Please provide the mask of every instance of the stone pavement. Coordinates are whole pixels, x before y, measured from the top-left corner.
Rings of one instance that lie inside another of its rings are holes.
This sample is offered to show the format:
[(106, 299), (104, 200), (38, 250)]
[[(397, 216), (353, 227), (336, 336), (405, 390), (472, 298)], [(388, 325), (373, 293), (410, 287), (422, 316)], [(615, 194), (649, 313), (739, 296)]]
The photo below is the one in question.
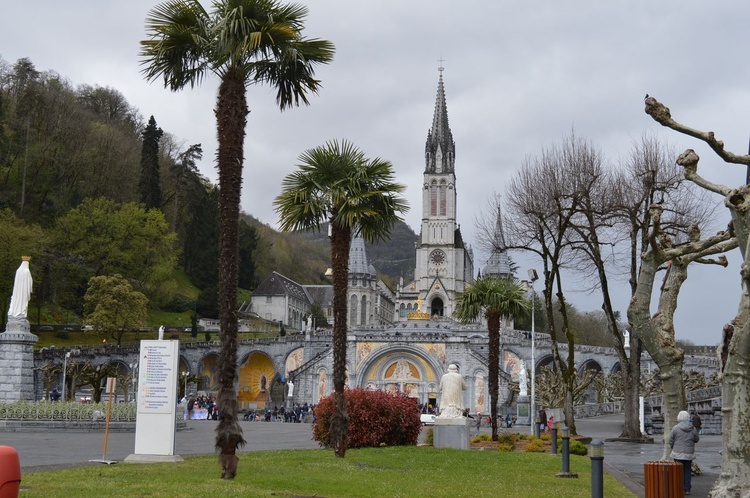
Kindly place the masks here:
[[(99, 465), (88, 460), (103, 458), (104, 432), (40, 431), (24, 432), (0, 432), (0, 444), (14, 447), (19, 453), (23, 473), (89, 465)], [(644, 463), (661, 458), (663, 438), (655, 435), (655, 442), (651, 444), (616, 442), (604, 442), (605, 468), (639, 497), (645, 496), (643, 484), (644, 478)], [(249, 422), (241, 421), (246, 437), (250, 443), (243, 448), (242, 452), (284, 449), (313, 449), (320, 447), (312, 440), (310, 424), (291, 424), (276, 422)], [(697, 446), (697, 460), (703, 474), (692, 479), (693, 496), (706, 497), (719, 473), (721, 460), (721, 436), (703, 435)], [(213, 453), (214, 430), (217, 425), (214, 421), (188, 421), (188, 429), (176, 432), (176, 453), (181, 456)], [(624, 418), (621, 414), (578, 420), (577, 425), (580, 434), (603, 440), (619, 436)], [(134, 451), (134, 432), (109, 433), (106, 459), (121, 461)], [(516, 431), (528, 433), (530, 428), (519, 426)], [(489, 428), (482, 428), (482, 432), (489, 432)]]
[[(645, 497), (644, 478), (644, 466), (646, 462), (660, 460), (663, 450), (663, 435), (654, 435), (654, 443), (633, 443), (609, 441), (604, 441), (604, 456), (605, 468), (639, 497)], [(692, 476), (692, 496), (706, 497), (719, 475), (721, 462), (722, 435), (701, 435), (700, 441), (696, 445), (696, 461), (702, 472), (701, 476)], [(622, 414), (577, 420), (576, 424), (579, 434), (603, 440), (610, 438), (615, 438), (620, 435), (624, 418)]]

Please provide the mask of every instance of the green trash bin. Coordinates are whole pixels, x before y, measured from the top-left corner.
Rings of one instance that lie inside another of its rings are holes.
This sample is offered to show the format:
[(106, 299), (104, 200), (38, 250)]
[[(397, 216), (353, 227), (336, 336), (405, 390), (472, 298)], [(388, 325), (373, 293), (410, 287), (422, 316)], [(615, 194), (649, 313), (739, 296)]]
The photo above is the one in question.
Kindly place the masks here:
[(6, 446), (0, 446), (0, 498), (17, 498), (19, 493), (21, 478), (20, 462), (18, 454), (14, 447)]

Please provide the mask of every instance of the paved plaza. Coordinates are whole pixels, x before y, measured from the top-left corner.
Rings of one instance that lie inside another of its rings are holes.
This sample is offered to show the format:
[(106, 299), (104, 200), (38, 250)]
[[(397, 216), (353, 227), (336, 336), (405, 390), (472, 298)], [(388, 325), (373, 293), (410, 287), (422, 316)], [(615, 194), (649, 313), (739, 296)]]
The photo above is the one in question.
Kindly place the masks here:
[[(103, 458), (104, 432), (73, 432), (69, 431), (37, 432), (0, 432), (0, 444), (14, 447), (19, 453), (23, 473), (87, 465), (99, 465), (88, 461)], [(662, 449), (662, 436), (656, 436), (654, 444), (641, 444), (618, 442), (605, 442), (605, 467), (637, 496), (643, 497), (644, 462), (660, 459)], [(243, 422), (242, 426), (249, 443), (242, 451), (252, 451), (319, 448), (318, 444), (312, 440), (310, 424), (301, 424), (274, 422)], [(701, 476), (693, 477), (693, 496), (706, 496), (719, 473), (721, 460), (721, 436), (703, 436), (697, 446), (697, 461), (703, 472)], [(187, 421), (188, 429), (176, 432), (176, 454), (183, 456), (213, 453), (215, 421)], [(623, 415), (613, 415), (576, 421), (580, 434), (603, 440), (619, 436), (623, 419)], [(110, 460), (121, 461), (134, 451), (134, 432), (118, 432), (109, 434), (106, 458)], [(518, 427), (517, 431), (528, 433), (528, 427)], [(489, 433), (489, 428), (482, 428), (482, 433)]]

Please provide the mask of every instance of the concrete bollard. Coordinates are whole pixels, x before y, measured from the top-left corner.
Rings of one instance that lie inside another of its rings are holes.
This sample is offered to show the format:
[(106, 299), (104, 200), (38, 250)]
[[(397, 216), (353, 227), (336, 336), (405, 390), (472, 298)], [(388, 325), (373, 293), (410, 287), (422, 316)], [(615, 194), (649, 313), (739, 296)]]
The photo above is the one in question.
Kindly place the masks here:
[(603, 471), (604, 449), (604, 443), (600, 440), (596, 439), (591, 442), (589, 448), (589, 454), (591, 462), (591, 498), (603, 498)]
[(553, 454), (557, 454), (558, 450), (557, 445), (557, 434), (558, 430), (556, 424), (552, 426), (551, 433), (551, 453)]
[(577, 478), (579, 474), (570, 472), (569, 459), (569, 428), (566, 426), (562, 426), (562, 471), (555, 476), (559, 477), (572, 478)]

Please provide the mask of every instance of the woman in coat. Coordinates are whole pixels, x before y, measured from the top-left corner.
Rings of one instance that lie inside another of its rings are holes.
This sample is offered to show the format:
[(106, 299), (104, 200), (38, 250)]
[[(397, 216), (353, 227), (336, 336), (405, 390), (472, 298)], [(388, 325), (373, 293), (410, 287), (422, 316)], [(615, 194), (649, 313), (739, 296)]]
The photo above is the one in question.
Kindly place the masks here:
[(699, 435), (697, 430), (690, 422), (690, 417), (688, 411), (680, 411), (677, 418), (678, 422), (673, 428), (669, 436), (669, 443), (671, 450), (670, 457), (683, 465), (683, 470), (684, 490), (686, 495), (689, 495), (691, 491), (691, 469), (692, 461), (695, 457), (695, 445), (699, 440)]

